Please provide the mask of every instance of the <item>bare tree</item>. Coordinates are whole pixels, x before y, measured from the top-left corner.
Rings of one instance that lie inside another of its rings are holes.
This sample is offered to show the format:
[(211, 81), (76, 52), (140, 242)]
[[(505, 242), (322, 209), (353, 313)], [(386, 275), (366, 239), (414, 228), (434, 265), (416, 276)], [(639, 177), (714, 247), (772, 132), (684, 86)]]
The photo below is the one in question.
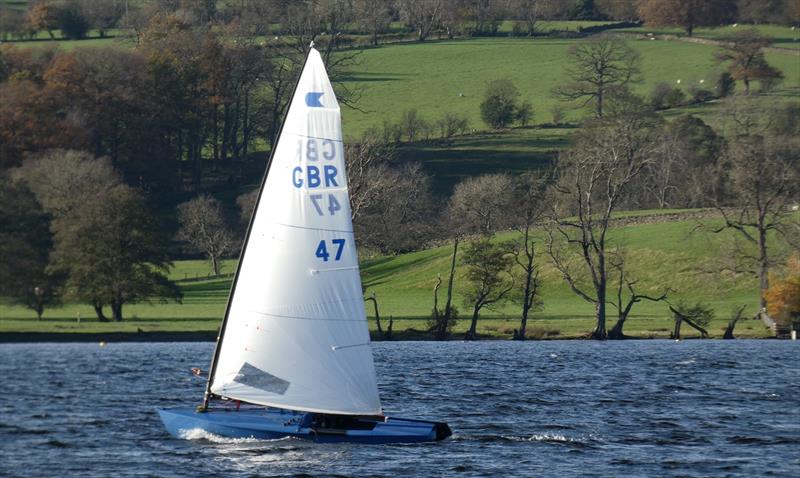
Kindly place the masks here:
[(712, 230), (717, 233), (732, 231), (754, 248), (754, 253), (742, 247), (738, 252), (742, 260), (753, 264), (760, 283), (761, 307), (766, 308), (765, 292), (769, 287), (769, 272), (774, 259), (769, 238), (772, 233), (785, 240), (796, 243), (797, 239), (790, 233), (793, 219), (788, 207), (797, 201), (797, 195), (800, 190), (800, 143), (795, 139), (780, 137), (742, 136), (730, 143), (725, 160), (719, 167), (718, 174), (727, 180), (715, 190), (714, 203), (723, 218), (724, 224)]
[(389, 0), (355, 0), (354, 5), (355, 15), (358, 22), (365, 31), (369, 32), (372, 45), (378, 45), (378, 34), (386, 30), (391, 20), (390, 13), (390, 4)]
[(619, 38), (606, 35), (600, 35), (580, 42), (569, 49), (571, 65), (567, 68), (566, 75), (570, 80), (566, 85), (555, 87), (552, 94), (565, 101), (581, 101), (581, 107), (593, 103), (595, 108), (595, 117), (604, 116), (604, 103), (609, 93), (615, 89), (624, 88), (640, 80), (640, 55)]
[(220, 275), (220, 259), (232, 251), (237, 242), (226, 222), (220, 204), (216, 199), (206, 195), (201, 195), (191, 200), (180, 204), (178, 208), (180, 227), (177, 237), (190, 245), (192, 249), (206, 254), (211, 262), (213, 272), (215, 276)]
[(362, 211), (354, 225), (359, 242), (377, 249), (384, 254), (407, 252), (421, 247), (432, 236), (430, 214), (433, 202), (431, 193), (431, 180), (418, 163), (407, 163), (394, 167), (383, 165), (373, 169), (371, 177), (378, 187), (370, 203), (365, 208), (362, 203)]
[(439, 23), (444, 5), (443, 0), (399, 0), (398, 3), (401, 17), (406, 23), (417, 31), (417, 38), (420, 42), (426, 40)]
[(514, 191), (515, 203), (508, 212), (512, 227), (519, 233), (518, 237), (510, 242), (509, 249), (522, 276), (512, 297), (521, 303), (522, 309), (520, 327), (513, 337), (517, 340), (525, 340), (527, 324), (530, 312), (541, 304), (540, 294), (541, 284), (539, 277), (539, 264), (537, 263), (536, 242), (533, 235), (533, 228), (543, 220), (547, 208), (546, 195), (547, 183), (545, 179), (532, 173), (525, 173), (516, 182)]
[(550, 17), (554, 10), (554, 0), (509, 0), (509, 10), (516, 20), (520, 21), (524, 24), (526, 35), (534, 37), (540, 27), (541, 21)]
[[(596, 326), (590, 337), (597, 339), (606, 339), (606, 310), (608, 279), (608, 235), (612, 213), (623, 202), (632, 185), (652, 159), (652, 153), (657, 143), (653, 127), (658, 122), (651, 114), (633, 110), (597, 121), (586, 127), (580, 132), (574, 146), (560, 156), (558, 167), (558, 182), (554, 188), (554, 210), (548, 226), (548, 252), (554, 264), (574, 293), (595, 306)], [(588, 284), (582, 278), (588, 277)]]
[(624, 251), (619, 251), (608, 259), (611, 267), (616, 273), (617, 285), (616, 296), (615, 300), (608, 301), (618, 310), (618, 318), (616, 323), (608, 333), (608, 339), (620, 340), (627, 338), (623, 332), (624, 325), (630, 314), (634, 305), (644, 300), (658, 302), (666, 300), (670, 290), (667, 288), (658, 296), (654, 296), (638, 293), (636, 292), (635, 288), (638, 281), (630, 277), (630, 273), (625, 268), (625, 256)]
[[(733, 335), (734, 329), (737, 324), (743, 317), (743, 313), (746, 307), (747, 306), (742, 306), (734, 311), (731, 319), (726, 327), (725, 331), (723, 335), (723, 339), (730, 340), (735, 339), (735, 336)], [(757, 318), (758, 316), (754, 317)]]
[(14, 169), (11, 174), (14, 179), (24, 182), (33, 193), (45, 211), (57, 221), (66, 218), (83, 205), (94, 201), (106, 191), (115, 187), (121, 183), (121, 179), (108, 158), (96, 158), (87, 152), (68, 150), (51, 150), (26, 160), (21, 167)]

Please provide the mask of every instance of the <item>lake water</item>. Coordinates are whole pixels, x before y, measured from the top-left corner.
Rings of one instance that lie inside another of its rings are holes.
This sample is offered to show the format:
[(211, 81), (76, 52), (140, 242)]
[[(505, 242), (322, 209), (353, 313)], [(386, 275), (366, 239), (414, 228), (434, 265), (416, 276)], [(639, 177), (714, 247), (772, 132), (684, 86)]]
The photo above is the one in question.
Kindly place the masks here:
[(760, 341), (688, 341), (570, 342), (375, 343), (374, 352), (383, 404), (388, 414), (449, 421), (455, 436), (443, 442), (421, 445), (383, 446), (320, 445), (292, 439), (272, 441), (233, 440), (197, 435), (194, 440), (174, 440), (163, 429), (154, 408), (197, 404), (205, 383), (188, 372), (191, 366), (207, 367), (213, 344), (205, 343), (45, 344), (0, 344), (0, 375), (4, 385), (0, 398), (0, 476), (419, 476), (796, 476), (800, 467), (800, 342), (764, 340)]

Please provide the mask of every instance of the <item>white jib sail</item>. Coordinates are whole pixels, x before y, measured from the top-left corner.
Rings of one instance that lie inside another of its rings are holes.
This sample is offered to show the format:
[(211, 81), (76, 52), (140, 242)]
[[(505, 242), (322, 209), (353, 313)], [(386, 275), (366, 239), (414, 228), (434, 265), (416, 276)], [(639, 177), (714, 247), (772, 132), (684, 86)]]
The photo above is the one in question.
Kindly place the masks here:
[(231, 303), (227, 324), (211, 386), (211, 393), (252, 403), (289, 409), (340, 414), (381, 414), (381, 409), (364, 306), (352, 225), (343, 151), (340, 110), (319, 52), (312, 49), (307, 59), (282, 130), (252, 225)]

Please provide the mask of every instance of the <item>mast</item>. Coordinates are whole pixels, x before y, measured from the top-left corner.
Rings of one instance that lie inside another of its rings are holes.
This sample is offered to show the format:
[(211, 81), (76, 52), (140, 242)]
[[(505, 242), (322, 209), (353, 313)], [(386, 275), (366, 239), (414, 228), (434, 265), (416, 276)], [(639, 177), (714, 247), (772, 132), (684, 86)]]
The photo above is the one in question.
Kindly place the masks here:
[(202, 405), (198, 407), (198, 411), (206, 411), (212, 395), (211, 390), (212, 383), (217, 367), (221, 346), (230, 312), (233, 298), (249, 240), (258, 208), (274, 156), (276, 152), (291, 105), (304, 70), (314, 44), (312, 41), (293, 87), (277, 135), (269, 156), (259, 190), (247, 229), (236, 269), (226, 305), (226, 310), (219, 331), (213, 354)]

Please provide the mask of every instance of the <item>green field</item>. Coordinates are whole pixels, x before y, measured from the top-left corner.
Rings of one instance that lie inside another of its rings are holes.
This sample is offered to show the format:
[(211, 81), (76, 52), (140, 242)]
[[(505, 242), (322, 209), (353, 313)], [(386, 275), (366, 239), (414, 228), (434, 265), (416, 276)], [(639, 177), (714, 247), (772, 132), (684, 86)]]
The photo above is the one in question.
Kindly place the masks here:
[[(640, 292), (657, 293), (664, 285), (675, 289), (673, 300), (704, 301), (716, 309), (718, 317), (708, 328), (712, 335), (720, 336), (731, 311), (738, 305), (747, 305), (747, 314), (756, 313), (758, 300), (757, 283), (753, 276), (710, 275), (699, 270), (712, 265), (712, 258), (723, 244), (721, 236), (691, 231), (698, 225), (696, 219), (683, 221), (630, 225), (618, 228), (611, 239), (625, 244), (634, 276), (640, 281)], [(126, 319), (123, 323), (97, 323), (90, 306), (74, 304), (46, 311), (44, 320), (38, 322), (32, 312), (17, 306), (0, 306), (0, 332), (20, 331), (25, 332), (215, 331), (224, 312), (234, 261), (226, 261), (222, 278), (208, 278), (208, 264), (203, 261), (180, 261), (170, 276), (178, 281), (185, 295), (183, 304), (137, 304), (124, 307)], [(385, 327), (389, 316), (395, 317), (394, 331), (402, 332), (409, 329), (420, 330), (425, 329), (425, 319), (432, 307), (432, 290), (438, 274), (446, 276), (449, 263), (450, 245), (404, 255), (370, 258), (361, 262), (367, 294), (376, 293)], [(535, 313), (530, 328), (548, 338), (574, 338), (586, 335), (592, 328), (593, 306), (576, 298), (544, 257), (540, 257), (543, 264), (544, 309)], [(666, 304), (645, 302), (635, 306), (633, 314), (626, 327), (626, 332), (643, 337), (670, 335), (671, 323)], [(479, 333), (500, 338), (509, 337), (512, 330), (517, 327), (518, 306), (509, 304), (501, 308), (485, 312), (479, 326)], [(736, 330), (740, 336), (763, 337), (770, 333), (759, 321), (744, 321)], [(458, 294), (460, 282), (456, 282), (456, 304), (465, 314), (468, 309)], [(464, 331), (469, 323), (465, 316), (458, 324), (457, 331)], [(512, 233), (503, 233), (497, 239), (508, 239)], [(369, 306), (368, 315), (373, 315)]]
[[(551, 108), (558, 104), (566, 109), (567, 119), (575, 120), (585, 114), (552, 97), (551, 89), (567, 80), (565, 70), (568, 65), (568, 49), (578, 41), (543, 38), (487, 38), (423, 43), (393, 44), (365, 50), (360, 56), (360, 62), (346, 77), (348, 86), (360, 91), (359, 110), (343, 107), (345, 135), (353, 137), (372, 126), (380, 126), (384, 121), (397, 122), (404, 111), (416, 109), (421, 116), (432, 122), (450, 111), (468, 117), (473, 128), (486, 129), (480, 118), (479, 108), (487, 82), (499, 78), (509, 77), (520, 90), (520, 98), (532, 102), (535, 112), (534, 124), (551, 123)], [(717, 46), (675, 41), (631, 40), (630, 45), (642, 54), (643, 81), (633, 88), (638, 93), (647, 95), (656, 83), (667, 82), (687, 89), (691, 84), (712, 88), (715, 75), (724, 68), (712, 58)], [(767, 53), (769, 62), (783, 71), (786, 79), (773, 95), (797, 97), (800, 86), (800, 59), (791, 53)]]

